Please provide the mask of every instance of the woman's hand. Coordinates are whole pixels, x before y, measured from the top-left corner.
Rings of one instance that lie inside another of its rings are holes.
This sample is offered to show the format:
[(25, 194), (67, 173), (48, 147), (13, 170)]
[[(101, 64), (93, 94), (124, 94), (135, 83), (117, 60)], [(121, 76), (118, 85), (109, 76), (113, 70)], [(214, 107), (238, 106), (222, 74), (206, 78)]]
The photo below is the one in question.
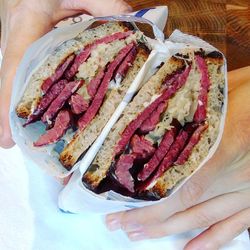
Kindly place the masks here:
[(250, 78), (246, 79), (247, 74), (243, 76), (242, 72), (249, 72), (249, 67), (229, 73), (229, 105), (225, 128), (222, 140), (218, 149), (215, 154), (208, 163), (189, 180), (180, 190), (167, 200), (152, 206), (132, 210), (113, 214), (107, 216), (106, 221), (107, 225), (110, 230), (123, 229), (131, 240), (139, 240), (151, 238), (156, 238), (179, 233), (199, 228), (207, 228), (199, 235), (187, 244), (185, 249), (209, 249), (213, 250), (218, 249), (250, 226), (250, 114), (250, 106), (249, 102), (250, 84)]
[(131, 7), (122, 0), (111, 0), (107, 1), (103, 0), (44, 0), (40, 1), (34, 0), (0, 0), (1, 28), (1, 48), (3, 56), (2, 66), (0, 75), (1, 79), (0, 100), (0, 147), (8, 148), (14, 145), (11, 137), (11, 133), (9, 125), (9, 117), (8, 117), (13, 80), (19, 63), (25, 51), (30, 44), (52, 29), (54, 25), (62, 19), (79, 13), (87, 12), (95, 16), (99, 16), (115, 14), (131, 11)]

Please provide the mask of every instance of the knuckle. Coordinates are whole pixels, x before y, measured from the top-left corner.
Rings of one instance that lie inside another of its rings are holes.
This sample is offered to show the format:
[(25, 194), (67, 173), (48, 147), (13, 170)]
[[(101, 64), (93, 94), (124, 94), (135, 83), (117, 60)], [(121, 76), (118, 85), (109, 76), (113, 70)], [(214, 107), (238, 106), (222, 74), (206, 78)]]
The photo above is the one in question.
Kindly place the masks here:
[(207, 227), (211, 225), (216, 222), (216, 219), (208, 213), (205, 211), (202, 211), (195, 213), (194, 221), (195, 221), (197, 228), (202, 228)]
[(199, 198), (200, 198), (204, 191), (202, 186), (200, 182), (191, 179), (186, 183), (185, 183), (180, 192), (180, 196), (181, 202), (184, 208), (188, 208), (196, 204)]

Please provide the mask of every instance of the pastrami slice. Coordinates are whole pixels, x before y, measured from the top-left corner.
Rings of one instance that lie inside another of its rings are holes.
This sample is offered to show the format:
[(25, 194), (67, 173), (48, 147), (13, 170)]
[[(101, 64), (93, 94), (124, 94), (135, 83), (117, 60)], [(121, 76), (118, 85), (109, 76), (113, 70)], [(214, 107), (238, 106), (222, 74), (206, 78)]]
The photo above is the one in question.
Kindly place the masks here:
[(167, 103), (165, 102), (163, 102), (159, 104), (159, 105), (156, 109), (156, 110), (152, 112), (151, 116), (144, 121), (140, 128), (140, 132), (143, 133), (147, 133), (155, 129), (156, 125), (159, 123), (161, 114), (165, 111), (167, 107)]
[(85, 62), (89, 57), (91, 53), (92, 50), (98, 45), (104, 43), (110, 43), (116, 40), (119, 40), (127, 38), (129, 36), (133, 33), (132, 31), (129, 31), (125, 32), (118, 32), (109, 36), (104, 37), (97, 40), (93, 43), (88, 45), (77, 55), (73, 64), (69, 70), (65, 73), (66, 78), (68, 79), (72, 79), (78, 71), (79, 68), (81, 64)]
[(166, 132), (159, 146), (155, 152), (155, 153), (148, 163), (146, 163), (141, 171), (138, 175), (138, 180), (143, 181), (144, 181), (153, 173), (160, 163), (167, 153), (170, 148), (170, 147), (174, 141), (175, 137), (176, 137), (177, 129), (178, 128), (174, 127), (172, 129)]
[(69, 128), (71, 121), (71, 116), (69, 111), (67, 110), (61, 110), (58, 115), (55, 121), (54, 127), (47, 131), (45, 134), (40, 136), (40, 137), (34, 144), (35, 147), (39, 147), (54, 143), (58, 141), (65, 133), (68, 128)]
[(122, 133), (121, 139), (120, 139), (116, 145), (114, 152), (114, 156), (119, 154), (123, 151), (133, 135), (138, 128), (140, 128), (144, 121), (147, 120), (153, 111), (163, 102), (165, 102), (174, 95), (177, 91), (179, 89), (184, 85), (191, 69), (191, 67), (190, 66), (185, 69), (173, 83), (173, 85), (167, 87), (159, 97), (139, 114), (136, 119), (131, 122), (130, 123), (125, 129)]
[(42, 122), (47, 123), (51, 123), (53, 118), (54, 118), (59, 111), (64, 105), (66, 101), (70, 98), (72, 94), (76, 92), (78, 89), (83, 83), (82, 79), (81, 81), (74, 81), (67, 84), (58, 96), (51, 104), (48, 109), (44, 114), (42, 117)]
[(98, 72), (97, 76), (91, 80), (87, 86), (87, 90), (90, 97), (93, 98), (95, 95), (103, 78), (105, 74), (105, 70), (104, 68)]
[(127, 155), (122, 155), (118, 161), (116, 165), (115, 172), (117, 179), (120, 184), (131, 192), (134, 192), (134, 181), (129, 171), (132, 167), (134, 163), (135, 158), (133, 155), (129, 154)]
[(134, 135), (131, 140), (130, 146), (131, 146), (132, 153), (137, 157), (135, 158), (140, 158), (144, 159), (149, 157), (152, 156), (155, 151), (155, 149), (151, 142), (149, 141), (143, 136)]
[(121, 78), (125, 77), (127, 73), (130, 66), (131, 66), (135, 59), (137, 52), (137, 47), (134, 47), (129, 53), (126, 57), (121, 65), (120, 65), (115, 74), (117, 78), (118, 77), (122, 77)]
[(194, 147), (199, 141), (202, 133), (208, 128), (208, 124), (201, 124), (195, 131), (191, 137), (188, 143), (185, 147), (184, 149), (179, 156), (175, 163), (176, 165), (180, 165), (184, 164), (191, 154)]
[(207, 101), (208, 97), (208, 93), (210, 85), (209, 75), (207, 66), (205, 61), (201, 56), (197, 55), (195, 57), (196, 63), (201, 73), (200, 88), (198, 99), (198, 104), (197, 109), (194, 115), (194, 122), (199, 123), (203, 122), (206, 118)]
[(52, 102), (61, 92), (64, 88), (67, 83), (67, 81), (65, 80), (61, 80), (53, 85), (51, 88), (42, 98), (34, 112), (29, 116), (27, 122), (23, 125), (24, 127), (40, 119), (40, 118)]
[(84, 97), (76, 93), (72, 95), (70, 99), (69, 104), (70, 104), (72, 113), (78, 115), (84, 112), (88, 109), (89, 105), (89, 104), (85, 99), (84, 101)]
[(75, 57), (75, 55), (71, 55), (60, 65), (59, 65), (54, 74), (45, 80), (42, 85), (41, 88), (44, 94), (49, 90), (54, 83), (61, 79), (61, 78), (66, 70), (71, 64), (73, 61)]
[(80, 130), (84, 130), (91, 120), (94, 118), (102, 104), (104, 98), (108, 89), (109, 83), (111, 80), (116, 69), (120, 64), (122, 61), (134, 46), (136, 46), (134, 42), (131, 42), (131, 43), (122, 49), (121, 49), (116, 58), (112, 61), (108, 67), (107, 72), (106, 72), (101, 84), (89, 108), (88, 109), (79, 120), (78, 122), (78, 126)]

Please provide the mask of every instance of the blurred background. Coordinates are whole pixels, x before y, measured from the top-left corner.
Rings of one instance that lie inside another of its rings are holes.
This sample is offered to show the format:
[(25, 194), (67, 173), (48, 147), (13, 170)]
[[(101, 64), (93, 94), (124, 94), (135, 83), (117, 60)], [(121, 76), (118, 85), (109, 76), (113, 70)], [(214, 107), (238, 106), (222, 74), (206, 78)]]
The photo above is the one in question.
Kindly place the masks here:
[(205, 0), (201, 1), (193, 0), (126, 0), (136, 10), (149, 7), (163, 5), (167, 5), (169, 9), (169, 15), (167, 24), (165, 31), (166, 36), (170, 35), (174, 29), (179, 29), (184, 32), (198, 36), (215, 46), (226, 55), (228, 62), (228, 70), (231, 70), (250, 65), (250, 0)]

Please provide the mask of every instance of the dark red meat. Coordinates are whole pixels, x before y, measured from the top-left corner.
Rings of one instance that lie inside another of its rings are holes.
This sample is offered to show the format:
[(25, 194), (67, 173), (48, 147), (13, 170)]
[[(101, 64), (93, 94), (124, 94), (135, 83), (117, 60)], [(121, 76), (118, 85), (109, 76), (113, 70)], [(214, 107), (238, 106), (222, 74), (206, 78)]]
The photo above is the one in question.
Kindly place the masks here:
[(165, 102), (163, 102), (159, 104), (159, 105), (143, 123), (140, 128), (140, 132), (143, 133), (147, 133), (155, 129), (156, 125), (159, 123), (161, 114), (165, 111), (167, 107), (167, 103)]
[(167, 132), (165, 134), (160, 144), (155, 153), (148, 163), (145, 164), (144, 167), (138, 175), (138, 180), (144, 181), (153, 173), (160, 163), (167, 153), (170, 148), (170, 147), (174, 141), (175, 138), (178, 131), (176, 127), (173, 128)]
[(76, 92), (83, 83), (83, 81), (74, 81), (69, 83), (68, 83), (57, 97), (57, 98), (53, 100), (53, 101), (46, 112), (44, 114), (42, 117), (42, 122), (46, 123), (50, 123), (52, 120), (63, 106), (64, 106), (65, 102), (70, 98), (72, 94)]
[(39, 147), (54, 143), (58, 141), (65, 133), (68, 128), (69, 128), (71, 121), (71, 119), (70, 112), (66, 110), (61, 110), (58, 115), (55, 121), (54, 127), (46, 132), (44, 135), (40, 136), (40, 138), (34, 144), (35, 147)]
[(116, 58), (110, 63), (100, 86), (89, 108), (88, 109), (79, 120), (78, 122), (78, 126), (80, 130), (84, 130), (89, 123), (95, 116), (99, 109), (102, 104), (104, 98), (108, 89), (109, 82), (110, 82), (117, 67), (121, 64), (123, 60), (130, 51), (135, 45), (133, 42), (128, 45), (122, 49), (120, 51)]
[(72, 95), (70, 99), (69, 104), (70, 104), (72, 113), (79, 115), (80, 114), (84, 112), (88, 109), (89, 105), (88, 101), (85, 100), (84, 97), (76, 93)]
[(138, 115), (136, 119), (131, 122), (130, 123), (125, 129), (122, 134), (121, 138), (116, 145), (114, 153), (114, 156), (119, 154), (123, 151), (133, 135), (138, 128), (140, 128), (143, 123), (159, 105), (163, 102), (167, 102), (167, 100), (173, 96), (177, 91), (179, 89), (184, 85), (189, 74), (191, 67), (187, 67), (179, 76), (173, 84), (163, 91), (163, 93), (142, 112)]
[(138, 158), (142, 159), (145, 159), (151, 156), (152, 156), (155, 151), (155, 149), (150, 141), (149, 141), (143, 136), (134, 135), (131, 140), (131, 144), (130, 144), (133, 155), (135, 155), (138, 160)]
[(131, 32), (133, 31), (130, 31), (126, 32), (118, 32), (114, 34), (98, 39), (93, 43), (86, 46), (76, 57), (73, 64), (69, 70), (65, 73), (66, 78), (68, 79), (72, 79), (78, 71), (80, 65), (86, 61), (89, 57), (91, 53), (92, 50), (98, 45), (104, 43), (110, 43), (116, 40), (119, 40), (124, 39), (133, 33)]
[(92, 99), (95, 95), (102, 80), (105, 74), (105, 69), (102, 69), (97, 75), (97, 76), (90, 81), (87, 87), (87, 89), (88, 93), (91, 98)]
[(187, 124), (179, 133), (174, 141), (171, 146), (169, 150), (164, 158), (161, 163), (153, 177), (151, 181), (151, 182), (158, 178), (159, 177), (174, 164), (175, 161), (178, 157), (188, 141), (194, 130), (197, 126), (196, 124)]
[(40, 119), (40, 118), (46, 110), (51, 103), (61, 92), (64, 88), (67, 83), (67, 81), (66, 80), (62, 80), (57, 83), (54, 84), (51, 88), (42, 98), (34, 112), (29, 116), (27, 121), (24, 125), (24, 127)]
[(130, 155), (122, 155), (119, 159), (117, 163), (116, 162), (115, 174), (119, 183), (131, 192), (134, 192), (134, 181), (129, 171), (132, 167), (134, 162), (134, 156), (129, 154)]
[(175, 163), (175, 164), (180, 165), (184, 164), (191, 154), (194, 147), (199, 141), (202, 133), (208, 128), (208, 124), (201, 124), (195, 131), (192, 135), (188, 143), (185, 147), (184, 149), (179, 156)]
[(70, 55), (62, 64), (58, 66), (54, 74), (45, 80), (42, 85), (41, 88), (44, 94), (49, 90), (51, 86), (61, 78), (66, 70), (71, 64), (73, 61), (75, 57), (75, 55)]
[(201, 73), (200, 88), (198, 99), (198, 104), (197, 109), (194, 115), (194, 122), (199, 123), (203, 122), (206, 118), (207, 100), (208, 96), (208, 92), (210, 84), (208, 69), (205, 61), (201, 56), (197, 55), (196, 54), (195, 60), (196, 58), (196, 62)]
[(122, 77), (123, 78), (125, 77), (128, 71), (129, 67), (131, 67), (135, 59), (137, 53), (137, 49), (135, 46), (126, 57), (122, 64), (121, 64), (117, 70), (115, 75), (117, 76), (118, 75)]

